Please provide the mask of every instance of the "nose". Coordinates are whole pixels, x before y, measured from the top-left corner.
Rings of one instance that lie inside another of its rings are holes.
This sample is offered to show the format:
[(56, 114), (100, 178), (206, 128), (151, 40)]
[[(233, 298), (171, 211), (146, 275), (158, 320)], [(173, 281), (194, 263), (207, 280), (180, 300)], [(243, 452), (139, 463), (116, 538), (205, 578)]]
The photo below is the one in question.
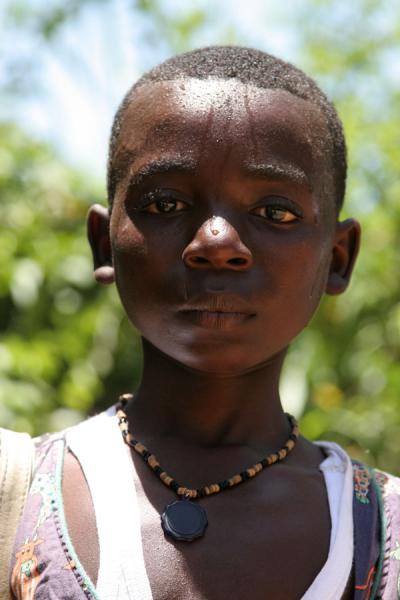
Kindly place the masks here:
[(197, 269), (214, 269), (218, 270), (227, 269), (237, 271), (247, 271), (251, 266), (253, 261), (251, 252), (242, 241), (237, 231), (227, 220), (222, 217), (213, 217), (204, 222), (182, 254), (182, 258), (186, 266)]

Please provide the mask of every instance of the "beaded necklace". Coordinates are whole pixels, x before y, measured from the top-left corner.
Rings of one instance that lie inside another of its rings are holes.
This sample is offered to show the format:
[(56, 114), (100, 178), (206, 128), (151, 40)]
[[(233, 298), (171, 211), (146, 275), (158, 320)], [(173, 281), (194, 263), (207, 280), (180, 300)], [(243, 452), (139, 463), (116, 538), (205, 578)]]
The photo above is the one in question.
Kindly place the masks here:
[(176, 493), (180, 499), (167, 505), (161, 517), (162, 528), (166, 534), (179, 541), (190, 541), (203, 536), (208, 525), (207, 513), (203, 507), (193, 502), (194, 500), (215, 494), (240, 484), (254, 477), (265, 468), (284, 460), (294, 447), (298, 439), (299, 431), (297, 423), (294, 417), (286, 413), (291, 429), (289, 437), (281, 449), (269, 455), (245, 470), (225, 480), (195, 489), (189, 488), (181, 485), (162, 468), (155, 455), (150, 452), (146, 447), (133, 437), (128, 428), (128, 419), (124, 410), (128, 401), (133, 398), (133, 394), (124, 394), (120, 397), (116, 408), (119, 425), (125, 443), (136, 451), (153, 472), (158, 476), (162, 483)]

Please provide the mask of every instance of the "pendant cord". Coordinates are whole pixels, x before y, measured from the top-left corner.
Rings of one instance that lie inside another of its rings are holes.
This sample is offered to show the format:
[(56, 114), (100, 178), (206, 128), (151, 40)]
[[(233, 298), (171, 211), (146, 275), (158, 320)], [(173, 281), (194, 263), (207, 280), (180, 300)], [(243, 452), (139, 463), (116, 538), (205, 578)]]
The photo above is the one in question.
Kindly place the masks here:
[(155, 455), (150, 452), (145, 446), (135, 439), (129, 430), (127, 416), (124, 410), (128, 401), (133, 398), (133, 394), (123, 394), (119, 399), (116, 409), (119, 426), (125, 443), (136, 451), (142, 458), (149, 467), (162, 482), (166, 486), (176, 493), (180, 497), (187, 498), (192, 500), (215, 494), (240, 484), (252, 478), (268, 467), (284, 460), (293, 449), (297, 441), (299, 434), (299, 429), (295, 418), (285, 412), (291, 427), (291, 431), (289, 437), (283, 446), (277, 451), (270, 454), (245, 470), (217, 483), (213, 483), (196, 489), (192, 489), (181, 485), (162, 468)]

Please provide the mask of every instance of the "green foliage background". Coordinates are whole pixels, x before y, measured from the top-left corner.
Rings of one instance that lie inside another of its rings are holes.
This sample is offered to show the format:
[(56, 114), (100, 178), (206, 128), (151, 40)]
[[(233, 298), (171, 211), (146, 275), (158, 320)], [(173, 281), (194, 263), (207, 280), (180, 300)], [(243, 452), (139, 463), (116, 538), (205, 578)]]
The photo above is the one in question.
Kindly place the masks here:
[[(285, 372), (283, 397), (301, 416), (302, 431), (312, 438), (332, 439), (346, 446), (352, 455), (399, 474), (400, 420), (399, 402), (400, 382), (400, 178), (400, 88), (399, 84), (400, 10), (398, 3), (355, 0), (350, 6), (330, 0), (310, 0), (292, 5), (284, 24), (294, 32), (297, 50), (295, 62), (316, 79), (335, 102), (344, 123), (349, 149), (350, 172), (345, 214), (358, 216), (363, 228), (362, 250), (352, 285), (343, 297), (326, 299), (307, 331), (293, 345)], [(134, 388), (140, 373), (140, 342), (125, 319), (114, 290), (99, 289), (93, 281), (89, 251), (85, 237), (85, 218), (88, 206), (104, 197), (103, 184), (64, 163), (50, 146), (33, 138), (9, 119), (0, 124), (0, 425), (37, 434), (77, 422), (90, 412), (111, 404), (119, 393)], [(148, 20), (142, 53), (158, 42), (166, 55), (202, 44), (202, 33), (213, 18), (212, 6), (172, 12), (161, 0), (137, 0), (130, 9)], [(110, 0), (52, 1), (41, 12), (22, 0), (10, 3), (7, 10), (8, 26), (22, 29), (52, 45), (66, 22), (73, 20), (85, 4), (101, 5)], [(232, 29), (221, 27), (214, 43), (236, 42), (251, 45), (251, 39), (240, 39)], [(3, 90), (9, 99), (22, 93), (15, 76), (3, 79)], [(268, 22), (263, 50), (268, 50)], [(26, 84), (26, 65), (20, 66)]]

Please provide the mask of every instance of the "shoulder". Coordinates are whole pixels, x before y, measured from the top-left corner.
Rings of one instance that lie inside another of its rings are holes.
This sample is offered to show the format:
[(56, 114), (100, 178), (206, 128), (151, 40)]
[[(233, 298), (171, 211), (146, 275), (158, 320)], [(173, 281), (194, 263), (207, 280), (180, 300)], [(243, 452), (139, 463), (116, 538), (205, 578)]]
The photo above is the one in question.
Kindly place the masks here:
[(393, 475), (378, 469), (373, 469), (373, 473), (375, 480), (384, 499), (390, 497), (397, 499), (397, 501), (400, 501), (400, 477)]
[(353, 471), (355, 496), (361, 501), (368, 493), (371, 485), (373, 485), (380, 500), (385, 504), (390, 500), (400, 505), (400, 479), (399, 477), (376, 468), (372, 468), (359, 461), (351, 459)]
[(391, 474), (385, 472), (378, 469), (373, 469), (373, 474), (379, 499), (381, 510), (380, 509), (382, 540), (381, 552), (382, 559), (381, 576), (379, 590), (379, 597), (385, 600), (389, 600), (396, 597), (400, 589), (400, 478)]
[(355, 488), (369, 487), (373, 483), (380, 498), (384, 502), (391, 499), (400, 504), (400, 477), (391, 474), (376, 468), (371, 468), (360, 462), (355, 460), (352, 460), (353, 471), (355, 484)]
[(397, 551), (396, 557), (400, 562), (400, 478), (393, 475), (377, 469), (373, 469), (373, 475), (379, 498), (386, 526), (390, 532), (392, 540), (394, 540)]
[[(400, 478), (380, 470), (371, 468), (358, 461), (352, 460), (354, 489), (353, 504), (353, 513), (355, 553), (356, 590), (367, 589), (369, 585), (382, 600), (391, 600), (397, 596), (397, 587), (400, 580)], [(365, 597), (359, 591), (360, 599)]]
[(351, 469), (349, 473), (353, 480), (353, 499), (352, 506), (353, 520), (354, 552), (355, 599), (360, 600), (366, 600), (366, 593), (384, 600), (392, 600), (397, 597), (400, 589), (400, 478), (384, 471), (372, 468), (356, 460), (352, 460), (344, 450), (336, 445), (324, 443), (324, 449), (327, 454), (333, 450), (339, 452)]

